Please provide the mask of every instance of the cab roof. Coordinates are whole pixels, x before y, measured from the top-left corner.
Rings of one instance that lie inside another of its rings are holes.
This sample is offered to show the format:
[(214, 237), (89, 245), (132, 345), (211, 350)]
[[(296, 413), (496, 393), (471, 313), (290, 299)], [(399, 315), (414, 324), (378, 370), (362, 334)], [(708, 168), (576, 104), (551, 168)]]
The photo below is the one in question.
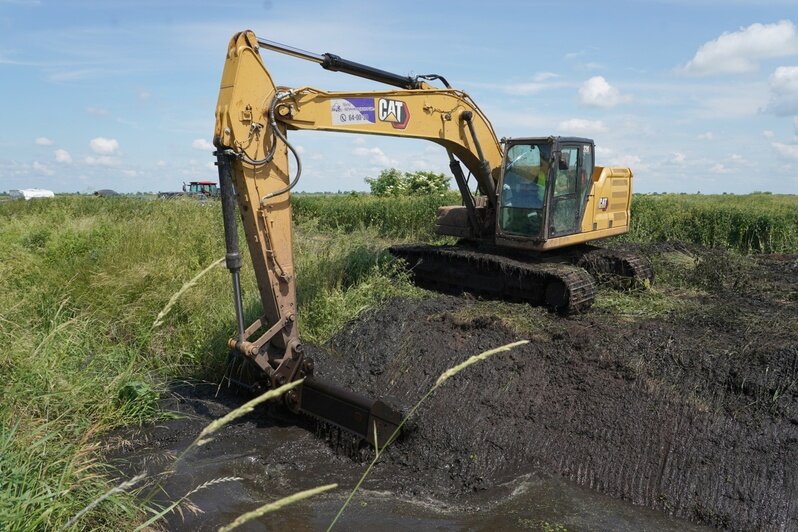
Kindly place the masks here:
[(570, 142), (577, 143), (583, 143), (594, 144), (593, 139), (578, 137), (549, 136), (547, 137), (529, 137), (503, 138), (501, 142), (518, 143), (528, 142), (533, 143), (547, 143), (551, 142), (566, 143)]

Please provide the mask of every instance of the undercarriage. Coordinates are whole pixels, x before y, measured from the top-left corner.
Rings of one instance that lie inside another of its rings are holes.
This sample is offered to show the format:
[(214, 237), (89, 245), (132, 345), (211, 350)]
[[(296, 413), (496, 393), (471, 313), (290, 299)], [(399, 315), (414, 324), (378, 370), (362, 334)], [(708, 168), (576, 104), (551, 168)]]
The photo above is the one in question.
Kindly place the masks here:
[(647, 286), (653, 281), (653, 268), (646, 257), (632, 253), (585, 246), (570, 248), (565, 252), (530, 256), (497, 253), (495, 249), (487, 250), (472, 245), (438, 246), (422, 244), (392, 246), (389, 250), (393, 255), (405, 261), (415, 283), (421, 287), (446, 293), (470, 293), (484, 298), (528, 303), (534, 306), (543, 306), (564, 314), (583, 312), (592, 306), (597, 283), (610, 282), (614, 285), (629, 288)]

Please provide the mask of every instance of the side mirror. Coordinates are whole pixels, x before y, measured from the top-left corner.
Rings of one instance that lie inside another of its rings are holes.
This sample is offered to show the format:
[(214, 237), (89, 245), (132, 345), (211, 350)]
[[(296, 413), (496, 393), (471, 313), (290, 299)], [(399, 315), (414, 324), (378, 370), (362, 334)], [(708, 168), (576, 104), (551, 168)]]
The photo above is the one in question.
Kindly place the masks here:
[(559, 170), (561, 170), (565, 171), (569, 169), (569, 164), (567, 159), (566, 158), (565, 154), (561, 153), (560, 152), (558, 166)]

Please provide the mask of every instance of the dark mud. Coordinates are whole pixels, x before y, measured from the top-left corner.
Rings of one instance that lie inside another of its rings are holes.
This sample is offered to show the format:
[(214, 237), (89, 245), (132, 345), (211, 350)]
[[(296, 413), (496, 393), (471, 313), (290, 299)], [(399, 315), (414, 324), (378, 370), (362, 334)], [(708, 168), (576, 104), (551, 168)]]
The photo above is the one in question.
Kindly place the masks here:
[[(562, 318), (524, 305), (495, 307), (464, 298), (442, 297), (421, 301), (396, 300), (380, 310), (364, 313), (322, 349), (310, 349), (320, 377), (371, 395), (382, 395), (408, 406), (423, 395), (443, 371), (475, 354), (524, 337), (531, 343), (473, 366), (444, 384), (417, 413), (414, 431), (390, 449), (364, 485), (367, 495), (348, 517), (348, 528), (432, 528), (540, 528), (547, 519), (577, 529), (684, 529), (686, 524), (631, 510), (616, 499), (690, 522), (737, 530), (798, 530), (798, 257), (779, 255), (740, 261), (717, 251), (647, 248), (648, 253), (677, 252), (702, 259), (670, 278), (669, 296), (690, 300), (693, 305), (648, 319), (620, 317), (598, 308), (584, 315)], [(218, 439), (188, 458), (178, 476), (165, 484), (171, 499), (225, 471), (248, 480), (233, 483), (221, 501), (210, 489), (191, 497), (206, 513), (202, 518), (189, 516), (183, 526), (226, 521), (270, 499), (330, 481), (351, 487), (364, 466), (337, 455), (280, 412), (252, 415), (223, 430)], [(207, 387), (176, 389), (184, 397), (172, 405), (193, 415), (134, 435), (131, 447), (122, 453), (125, 463), (140, 467), (143, 461), (185, 447), (209, 420), (224, 414), (241, 400)], [(343, 497), (339, 494), (285, 512), (273, 523), (310, 528), (324, 527)], [(530, 512), (535, 500), (558, 504), (544, 493), (588, 489), (571, 497), (572, 506), (613, 508), (609, 522), (594, 512)], [(526, 328), (510, 328), (507, 311), (527, 316)], [(537, 494), (530, 500), (511, 496), (521, 485)]]

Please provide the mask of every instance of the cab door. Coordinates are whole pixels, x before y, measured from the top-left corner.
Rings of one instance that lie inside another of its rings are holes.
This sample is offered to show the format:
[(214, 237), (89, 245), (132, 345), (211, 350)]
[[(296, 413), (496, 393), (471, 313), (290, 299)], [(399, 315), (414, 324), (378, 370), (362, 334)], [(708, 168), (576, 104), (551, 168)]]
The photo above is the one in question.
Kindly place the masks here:
[(550, 199), (548, 238), (569, 235), (579, 231), (584, 207), (582, 199), (587, 185), (580, 177), (586, 174), (584, 166), (583, 151), (587, 145), (575, 144), (562, 144), (560, 148), (560, 161), (555, 161), (552, 171), (554, 178), (549, 191)]

